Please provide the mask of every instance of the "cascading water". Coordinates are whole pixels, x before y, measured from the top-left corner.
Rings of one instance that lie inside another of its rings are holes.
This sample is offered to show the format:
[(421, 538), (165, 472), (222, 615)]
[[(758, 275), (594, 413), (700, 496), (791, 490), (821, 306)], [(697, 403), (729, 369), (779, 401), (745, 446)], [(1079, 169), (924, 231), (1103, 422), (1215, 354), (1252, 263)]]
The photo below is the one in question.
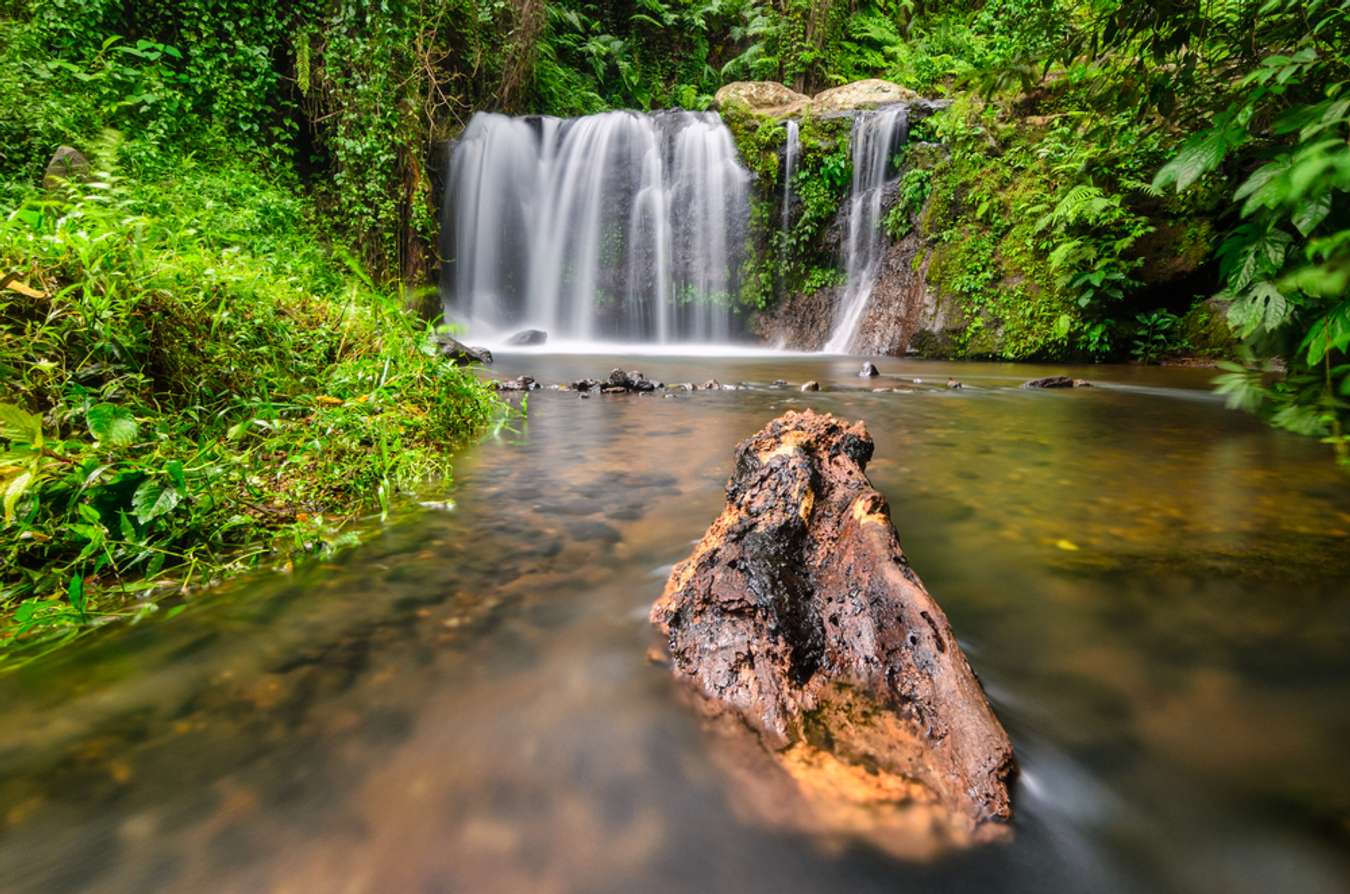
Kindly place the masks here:
[(790, 230), (790, 216), (792, 193), (792, 179), (795, 172), (795, 163), (800, 150), (799, 124), (796, 120), (789, 119), (786, 123), (786, 139), (783, 190), (783, 200), (781, 214), (781, 229), (783, 236), (783, 254), (786, 255), (787, 241), (787, 235)]
[(858, 112), (852, 126), (852, 153), (853, 171), (844, 256), (846, 279), (831, 335), (823, 350), (828, 353), (848, 353), (852, 347), (879, 274), (882, 257), (881, 210), (883, 195), (890, 183), (890, 156), (908, 136), (908, 110), (904, 105), (873, 111)]
[(447, 312), (467, 323), (474, 335), (530, 326), (546, 330), (551, 339), (718, 342), (732, 338), (731, 309), (748, 228), (750, 175), (740, 163), (730, 133), (717, 114), (673, 111), (650, 114), (612, 112), (568, 120), (545, 117), (518, 118), (482, 113), (475, 115), (451, 155), (445, 217), (445, 248), (454, 272), (445, 278)]

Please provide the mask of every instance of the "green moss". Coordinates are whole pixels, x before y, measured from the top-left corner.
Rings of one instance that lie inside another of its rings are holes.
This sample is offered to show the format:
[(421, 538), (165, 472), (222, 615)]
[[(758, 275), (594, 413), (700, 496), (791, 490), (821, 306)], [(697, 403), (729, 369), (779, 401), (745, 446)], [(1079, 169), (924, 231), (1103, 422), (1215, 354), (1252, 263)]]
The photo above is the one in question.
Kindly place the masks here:
[(789, 291), (813, 291), (833, 281), (837, 260), (822, 245), (824, 232), (845, 200), (852, 177), (849, 137), (851, 130), (851, 119), (803, 117), (799, 123), (800, 154), (795, 165), (792, 185), (797, 211), (788, 232), (782, 232), (781, 215), (786, 184), (782, 183), (782, 155), (786, 142), (786, 121), (756, 114), (743, 105), (734, 105), (722, 113), (743, 161), (753, 174), (749, 255), (741, 272), (742, 288), (738, 299), (744, 305), (764, 310)]
[(1230, 358), (1237, 355), (1239, 342), (1227, 320), (1227, 306), (1221, 302), (1211, 299), (1196, 303), (1180, 322), (1180, 335), (1189, 344), (1191, 353), (1197, 356), (1219, 359)]

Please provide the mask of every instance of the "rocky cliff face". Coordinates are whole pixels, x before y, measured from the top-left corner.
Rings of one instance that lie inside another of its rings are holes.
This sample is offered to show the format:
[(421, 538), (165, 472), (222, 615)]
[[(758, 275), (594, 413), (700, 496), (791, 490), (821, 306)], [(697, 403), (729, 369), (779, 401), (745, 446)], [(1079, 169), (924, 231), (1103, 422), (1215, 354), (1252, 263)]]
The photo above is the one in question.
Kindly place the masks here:
[[(909, 232), (898, 240), (883, 235), (884, 247), (880, 271), (865, 315), (860, 324), (857, 349), (862, 354), (900, 356), (911, 354), (936, 357), (951, 355), (953, 338), (966, 323), (958, 304), (948, 296), (944, 296), (928, 276), (935, 251), (923, 225), (923, 210), (913, 215)], [(754, 323), (757, 334), (771, 344), (798, 350), (820, 350), (830, 337), (844, 288), (843, 284), (807, 292), (799, 290), (788, 293), (770, 312), (758, 316)], [(842, 256), (842, 241), (847, 228), (848, 202), (844, 202), (832, 226), (824, 234), (822, 250), (835, 258)], [(942, 149), (932, 143), (909, 152), (911, 166), (929, 167), (941, 157)], [(897, 200), (896, 184), (892, 184), (882, 199), (883, 211), (889, 210)]]
[[(898, 241), (888, 241), (883, 257), (881, 271), (860, 328), (858, 348), (859, 354), (900, 356), (911, 353), (926, 356), (947, 356), (953, 336), (964, 325), (960, 311), (951, 300), (944, 300), (927, 278), (933, 251), (921, 235), (913, 231)], [(757, 317), (756, 332), (769, 343), (796, 350), (820, 350), (830, 336), (843, 286), (832, 286), (809, 293), (793, 292), (770, 312)]]
[[(763, 750), (741, 745), (740, 767), (757, 766), (749, 791), (759, 794), (776, 779), (816, 827), (843, 827), (904, 856), (930, 855), (953, 846), (1006, 837), (1012, 810), (1008, 786), (1015, 767), (1011, 744), (985, 697), (941, 609), (924, 588), (899, 546), (886, 502), (863, 474), (874, 447), (863, 425), (809, 412), (785, 414), (739, 445), (725, 508), (687, 560), (676, 566), (650, 617), (665, 635), (676, 677), (687, 682), (727, 736), (746, 723), (758, 736)], [(784, 812), (783, 802), (750, 794)]]

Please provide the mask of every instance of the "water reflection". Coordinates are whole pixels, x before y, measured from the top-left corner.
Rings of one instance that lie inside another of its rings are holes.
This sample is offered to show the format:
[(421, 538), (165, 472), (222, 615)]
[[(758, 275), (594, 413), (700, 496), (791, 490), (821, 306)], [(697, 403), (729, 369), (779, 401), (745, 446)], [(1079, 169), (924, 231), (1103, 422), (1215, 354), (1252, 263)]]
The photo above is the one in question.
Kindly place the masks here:
[[(656, 379), (752, 383), (751, 389), (665, 398), (534, 393), (522, 428), (461, 461), (455, 511), (414, 514), (333, 566), (237, 582), (178, 616), (116, 631), (0, 680), (0, 888), (16, 891), (519, 891), (852, 890), (1335, 891), (1350, 885), (1350, 779), (1342, 770), (1350, 717), (1350, 490), (1316, 444), (1267, 430), (1212, 400), (1202, 370), (1072, 369), (1106, 387), (1054, 394), (1017, 391), (1020, 380), (1065, 370), (986, 365), (884, 364), (881, 382), (859, 381), (849, 361), (770, 357), (630, 360)], [(664, 669), (648, 664), (646, 610), (676, 562), (719, 510), (733, 444), (785, 409), (807, 405), (866, 420), (878, 448), (869, 474), (890, 500), (906, 552), (950, 617), (1020, 753), (1017, 841), (920, 867), (891, 861), (869, 848), (783, 832), (739, 815), (697, 719), (680, 705)], [(560, 381), (608, 372), (608, 357), (502, 357), (497, 372)], [(814, 378), (834, 389), (810, 395), (768, 384)], [(927, 390), (953, 374), (966, 388)]]

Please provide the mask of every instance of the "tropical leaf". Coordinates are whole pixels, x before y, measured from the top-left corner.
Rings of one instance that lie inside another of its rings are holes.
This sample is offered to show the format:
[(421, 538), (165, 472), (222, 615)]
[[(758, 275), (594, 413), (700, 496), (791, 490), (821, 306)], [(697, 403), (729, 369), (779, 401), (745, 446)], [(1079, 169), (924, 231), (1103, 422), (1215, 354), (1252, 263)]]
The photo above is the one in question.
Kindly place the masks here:
[(23, 471), (10, 480), (3, 496), (3, 505), (4, 519), (7, 524), (12, 522), (16, 505), (34, 482), (35, 474), (31, 471)]
[(1304, 237), (1308, 237), (1328, 215), (1331, 209), (1331, 194), (1327, 192), (1311, 200), (1301, 203), (1295, 210), (1291, 218), (1293, 224)]
[(1232, 150), (1242, 145), (1248, 138), (1246, 124), (1251, 111), (1231, 106), (1225, 112), (1217, 116), (1212, 127), (1190, 138), (1176, 156), (1159, 170), (1152, 182), (1153, 189), (1162, 190), (1171, 184), (1179, 194), (1205, 174), (1217, 168)]
[(1255, 222), (1237, 227), (1220, 247), (1218, 253), (1221, 268), (1231, 292), (1240, 292), (1248, 288), (1253, 282), (1274, 276), (1283, 266), (1292, 237), (1284, 231)]
[(1288, 315), (1288, 299), (1270, 280), (1261, 280), (1231, 303), (1228, 313), (1229, 324), (1244, 339), (1260, 331), (1273, 331), (1285, 322)]
[(132, 506), (138, 522), (143, 524), (171, 512), (180, 502), (181, 494), (177, 488), (171, 485), (166, 485), (153, 477), (141, 483), (133, 495)]
[(135, 442), (138, 432), (138, 425), (134, 417), (128, 410), (109, 403), (100, 403), (90, 408), (86, 414), (86, 423), (91, 434), (101, 443), (109, 446), (120, 447), (128, 446)]
[(1311, 326), (1301, 344), (1299, 350), (1306, 352), (1307, 360), (1310, 365), (1317, 365), (1329, 351), (1344, 351), (1350, 348), (1350, 301), (1343, 301)]
[(42, 444), (42, 417), (29, 413), (16, 405), (0, 403), (0, 438), (28, 444), (39, 448)]

